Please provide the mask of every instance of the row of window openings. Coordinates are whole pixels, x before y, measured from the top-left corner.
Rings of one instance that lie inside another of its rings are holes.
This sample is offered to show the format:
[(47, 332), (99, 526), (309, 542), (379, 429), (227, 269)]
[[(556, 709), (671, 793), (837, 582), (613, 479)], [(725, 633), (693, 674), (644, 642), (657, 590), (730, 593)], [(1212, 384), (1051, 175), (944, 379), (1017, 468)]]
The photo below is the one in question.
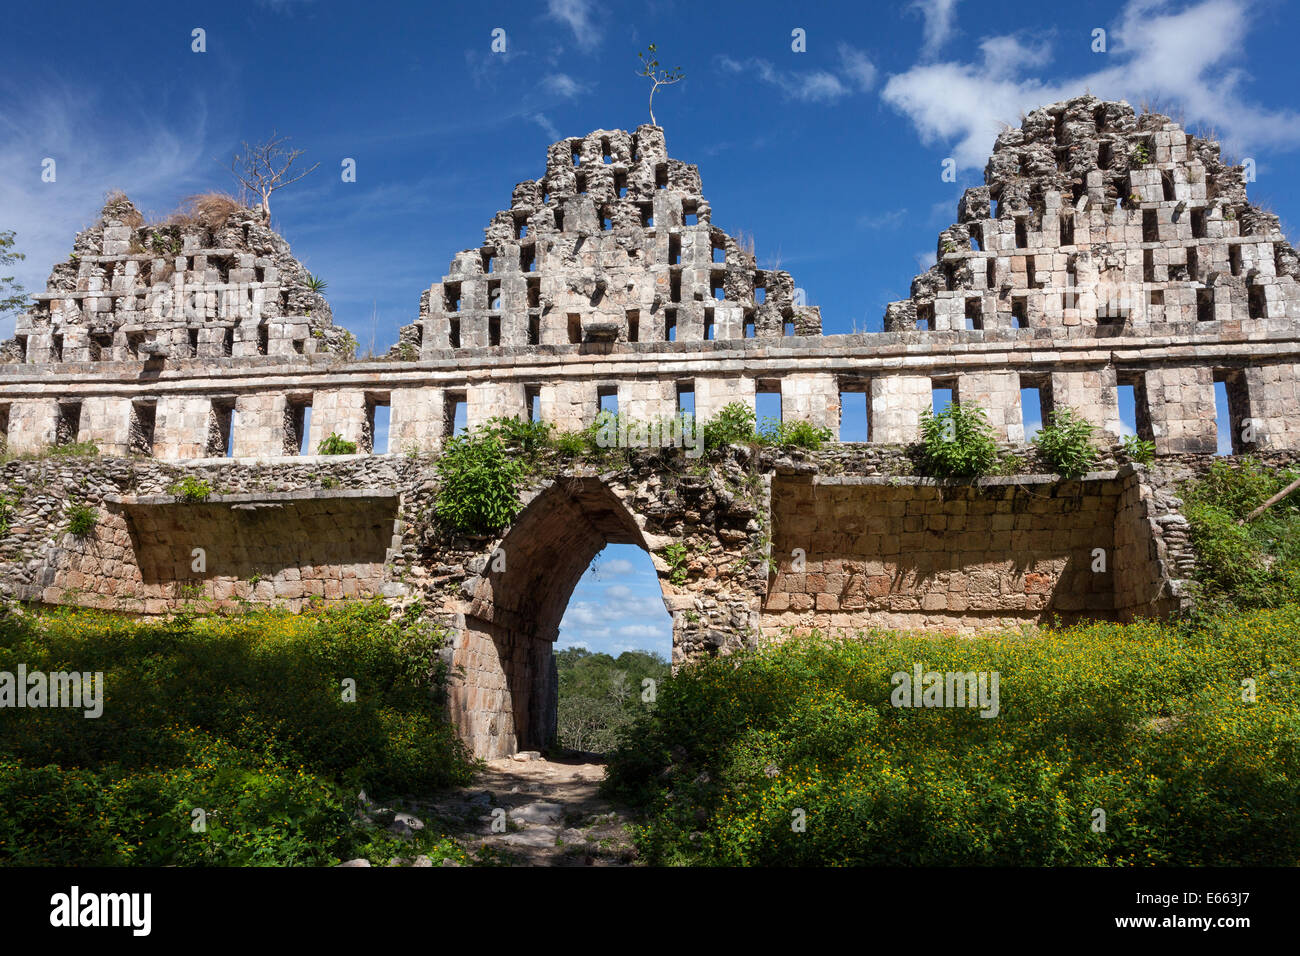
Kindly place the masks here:
[[(1143, 214), (1143, 242), (1160, 242), (1158, 210), (1144, 209)], [(1208, 239), (1208, 210), (1204, 208), (1191, 209), (1192, 239)], [(1075, 244), (1075, 224), (1073, 216), (1064, 215), (1059, 218), (1059, 246), (1071, 246)], [(1015, 248), (1022, 249), (1028, 248), (1028, 222), (1026, 217), (1017, 217), (1014, 224)], [(983, 226), (976, 222), (970, 226), (969, 244), (972, 251), (984, 251)], [(1165, 199), (1170, 201), (1174, 200), (1172, 181), (1163, 179)]]
[[(90, 362), (106, 362), (113, 360), (113, 335), (108, 333), (89, 335)], [(141, 346), (146, 342), (144, 333), (127, 333), (126, 340), (127, 352), (134, 358), (139, 358)], [(269, 350), (269, 329), (265, 323), (260, 323), (257, 330), (257, 355), (267, 355)], [(233, 354), (234, 336), (234, 327), (227, 327), (222, 330), (221, 355), (230, 358)], [(64, 362), (64, 335), (56, 334), (50, 339), (54, 362)], [(192, 357), (199, 357), (199, 328), (188, 328), (187, 333), (189, 352)], [(293, 339), (292, 344), (295, 353), (304, 354), (304, 339)], [(17, 336), (21, 352), (26, 357), (28, 336)]]
[[(582, 327), (580, 314), (570, 312), (567, 316), (567, 336), (570, 344), (580, 344), (582, 340)], [(664, 341), (677, 341), (678, 321), (678, 311), (670, 309), (664, 312)], [(628, 342), (640, 342), (640, 310), (628, 310), (626, 314)], [(499, 316), (488, 316), (488, 346), (493, 347), (501, 346), (501, 322)], [(527, 345), (540, 345), (540, 316), (529, 315)], [(454, 349), (462, 348), (460, 319), (449, 319), (449, 346)], [(713, 309), (704, 309), (704, 340), (716, 340), (716, 326)], [(747, 338), (755, 337), (755, 321), (752, 314), (746, 313), (743, 320), (743, 335)], [(783, 334), (789, 336), (796, 334), (793, 320), (786, 320), (783, 326)]]
[[(1217, 453), (1234, 454), (1248, 449), (1239, 425), (1250, 417), (1244, 374), (1238, 369), (1215, 372)], [(842, 387), (840, 394), (840, 440), (846, 442), (871, 441), (870, 409), (868, 387), (862, 382), (855, 387)], [(1150, 441), (1152, 433), (1144, 386), (1138, 376), (1117, 385), (1117, 398), (1121, 423), (1125, 431)], [(1051, 386), (1043, 379), (1021, 378), (1020, 399), (1026, 441), (1032, 440), (1052, 412)], [(133, 453), (151, 455), (156, 417), (156, 403), (138, 402), (132, 404), (130, 438)], [(387, 453), (391, 413), (388, 401), (369, 401), (367, 411), (372, 454)], [(226, 457), (234, 456), (235, 409), (232, 403), (217, 403), (213, 407), (220, 443), (214, 450)], [(780, 383), (760, 383), (756, 391), (755, 408), (757, 421), (782, 420)], [(74, 444), (80, 429), (81, 403), (60, 403), (56, 432), (56, 444)], [(463, 434), (467, 426), (467, 402), (464, 393), (450, 392), (446, 398), (445, 435)], [(306, 442), (310, 433), (311, 404), (299, 401), (289, 405), (299, 455), (312, 454)], [(957, 398), (956, 383), (951, 380), (934, 380), (931, 391), (931, 407), (936, 414), (945, 411)], [(678, 383), (676, 390), (678, 413), (695, 414), (694, 383)], [(618, 413), (618, 394), (616, 385), (598, 388), (598, 411)], [(525, 403), (530, 421), (541, 420), (541, 397), (538, 385), (525, 388)], [(9, 406), (0, 406), (0, 449), (8, 442)]]
[[(1122, 299), (1098, 301), (1097, 321), (1102, 324), (1121, 323), (1132, 307)], [(1263, 319), (1267, 317), (1267, 304), (1265, 286), (1251, 284), (1247, 289), (1248, 318)], [(1211, 288), (1196, 289), (1197, 321), (1211, 321), (1215, 319), (1215, 290)], [(984, 328), (982, 302), (981, 298), (967, 298), (965, 305), (965, 330), (980, 330)], [(1012, 296), (1011, 313), (1015, 328), (1029, 328), (1028, 304), (1026, 296)], [(935, 330), (934, 303), (918, 303), (915, 327), (919, 330)], [(1154, 307), (1165, 305), (1163, 290), (1145, 290), (1147, 305)], [(1061, 303), (1063, 310), (1077, 306), (1077, 293), (1062, 292)]]

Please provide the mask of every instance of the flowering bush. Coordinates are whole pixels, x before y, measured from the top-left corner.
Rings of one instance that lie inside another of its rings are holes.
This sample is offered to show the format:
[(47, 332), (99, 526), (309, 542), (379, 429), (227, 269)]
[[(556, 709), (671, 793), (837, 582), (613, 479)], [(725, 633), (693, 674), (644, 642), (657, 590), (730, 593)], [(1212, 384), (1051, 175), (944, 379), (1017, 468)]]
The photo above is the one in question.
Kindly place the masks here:
[[(427, 790), (468, 781), (471, 763), (447, 720), (438, 693), (445, 676), (437, 652), (443, 637), (413, 614), (393, 622), (381, 603), (360, 603), (296, 615), (268, 610), (234, 617), (139, 622), (86, 611), (58, 611), (36, 618), (0, 615), (0, 670), (104, 672), (103, 715), (93, 720), (74, 709), (0, 709), (0, 865), (328, 864), (362, 853), (366, 836), (351, 823), (358, 789), (391, 793)], [(192, 829), (194, 809), (205, 811), (206, 830)], [(355, 701), (345, 701), (343, 681), (355, 680)]]
[[(610, 761), (607, 789), (645, 811), (636, 841), (649, 863), (733, 865), (1293, 865), (1300, 851), (1300, 617), (1300, 607), (1294, 605), (1190, 625), (1101, 623), (979, 640), (879, 634), (856, 640), (803, 638), (685, 668), (660, 688), (656, 709), (628, 729)], [(991, 719), (970, 708), (895, 708), (890, 677), (918, 662), (927, 670), (999, 673), (1000, 711)], [(1243, 700), (1245, 678), (1254, 682), (1255, 700)], [(1098, 809), (1105, 813), (1105, 830), (1094, 829)]]

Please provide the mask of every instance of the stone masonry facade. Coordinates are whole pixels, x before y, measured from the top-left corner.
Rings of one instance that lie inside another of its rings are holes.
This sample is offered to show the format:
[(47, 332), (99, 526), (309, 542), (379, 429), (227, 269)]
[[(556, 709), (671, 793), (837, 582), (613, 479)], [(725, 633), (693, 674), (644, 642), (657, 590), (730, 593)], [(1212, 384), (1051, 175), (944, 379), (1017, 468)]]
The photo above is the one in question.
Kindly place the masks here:
[[(606, 543), (635, 543), (651, 553), (673, 623), (675, 663), (809, 628), (913, 627), (965, 631), (1065, 617), (1133, 618), (1183, 609), (1193, 558), (1177, 486), (1207, 468), (1219, 440), (1215, 415), (1226, 411), (1233, 451), (1287, 465), (1300, 446), (1300, 261), (1274, 216), (1249, 203), (1242, 171), (1166, 117), (1083, 96), (1037, 110), (998, 137), (982, 186), (967, 190), (938, 242), (936, 266), (913, 279), (910, 298), (887, 306), (883, 332), (830, 336), (788, 273), (758, 267), (750, 243), (717, 227), (697, 167), (669, 158), (662, 129), (602, 130), (551, 145), (542, 177), (518, 184), (483, 236), (419, 296), (418, 314), (386, 356), (360, 360), (313, 278), (256, 211), (212, 202), (164, 224), (148, 225), (125, 196), (113, 195), (0, 350), (0, 589), (7, 598), (164, 614), (199, 601), (217, 609), (380, 596), (398, 605), (416, 601), (448, 626), (459, 683), (451, 707), (477, 753), (494, 756), (546, 741), (554, 712), (549, 650), (575, 582)], [(837, 440), (846, 397), (866, 402), (869, 440), (790, 455), (733, 448), (696, 463), (677, 453), (637, 452), (612, 461), (552, 461), (529, 483), (518, 520), (492, 540), (449, 537), (429, 519), (439, 451), (457, 428), (501, 416), (543, 419), (566, 431), (591, 425), (603, 404), (641, 421), (669, 420), (691, 401), (698, 420), (763, 394), (778, 395), (782, 418), (824, 425)], [(1000, 443), (1026, 458), (1028, 474), (952, 486), (917, 476), (906, 451), (937, 388), (986, 410)], [(1043, 414), (1067, 405), (1098, 427), (1105, 453), (1093, 473), (1066, 483), (1034, 466), (1020, 396), (1036, 388)], [(1136, 466), (1119, 451), (1121, 391), (1131, 390), (1138, 434), (1155, 443), (1156, 464)], [(65, 529), (75, 503), (96, 509), (95, 530), (78, 538)], [(331, 433), (358, 443), (357, 455), (313, 454)], [(210, 484), (205, 502), (177, 497), (175, 484), (187, 476)], [(379, 408), (388, 408), (388, 448), (376, 447)]]

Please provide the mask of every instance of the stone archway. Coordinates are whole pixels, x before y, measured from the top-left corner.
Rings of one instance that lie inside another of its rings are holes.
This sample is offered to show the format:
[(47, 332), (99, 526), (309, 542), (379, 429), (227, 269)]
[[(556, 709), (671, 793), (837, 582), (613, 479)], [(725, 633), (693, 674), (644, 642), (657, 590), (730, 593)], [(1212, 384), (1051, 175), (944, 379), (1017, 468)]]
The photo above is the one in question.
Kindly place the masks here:
[[(472, 596), (462, 607), (464, 623), (451, 660), (457, 676), (451, 691), (451, 711), (462, 737), (478, 757), (493, 758), (543, 746), (554, 737), (557, 689), (551, 650), (572, 592), (591, 561), (608, 544), (634, 544), (652, 552), (653, 545), (619, 495), (597, 477), (572, 477), (552, 482), (525, 507), (469, 589)], [(665, 604), (671, 614), (678, 602), (665, 592)], [(674, 614), (674, 642), (679, 627)]]

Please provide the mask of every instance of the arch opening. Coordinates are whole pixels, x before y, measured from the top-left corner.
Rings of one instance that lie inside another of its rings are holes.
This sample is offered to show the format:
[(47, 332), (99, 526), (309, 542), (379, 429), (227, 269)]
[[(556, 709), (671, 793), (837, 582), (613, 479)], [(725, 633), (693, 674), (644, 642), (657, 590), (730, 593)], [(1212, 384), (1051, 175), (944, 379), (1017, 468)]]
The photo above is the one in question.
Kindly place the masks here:
[(457, 679), (451, 693), (452, 714), (463, 738), (477, 756), (491, 758), (506, 756), (521, 750), (539, 750), (555, 738), (558, 690), (553, 650), (564, 614), (577, 584), (597, 554), (610, 544), (633, 545), (648, 551), (646, 540), (631, 512), (611, 489), (596, 478), (577, 478), (556, 482), (537, 495), (524, 509), (469, 589), (472, 596), (463, 609), (464, 626), (452, 658)]

